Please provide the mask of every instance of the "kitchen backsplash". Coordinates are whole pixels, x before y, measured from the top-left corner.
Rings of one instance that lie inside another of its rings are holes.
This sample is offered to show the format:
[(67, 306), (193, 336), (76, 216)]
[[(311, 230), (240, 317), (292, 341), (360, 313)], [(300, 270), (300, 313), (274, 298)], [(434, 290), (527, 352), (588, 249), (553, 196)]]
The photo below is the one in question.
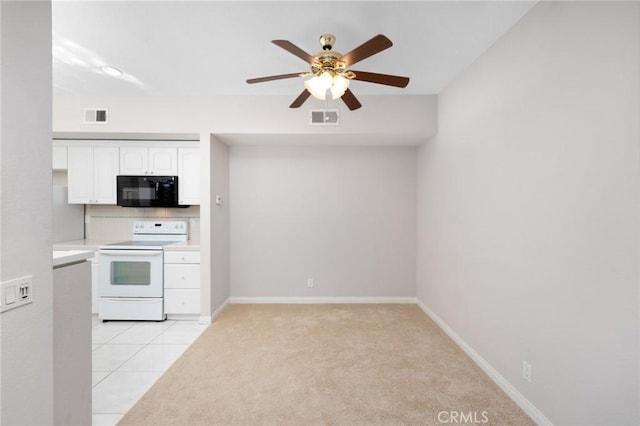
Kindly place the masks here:
[(106, 205), (87, 205), (85, 213), (86, 220), (85, 227), (85, 238), (93, 240), (130, 240), (132, 235), (133, 222), (137, 220), (170, 219), (187, 220), (189, 228), (189, 240), (199, 240), (200, 226), (200, 206), (194, 206), (183, 208), (134, 208)]

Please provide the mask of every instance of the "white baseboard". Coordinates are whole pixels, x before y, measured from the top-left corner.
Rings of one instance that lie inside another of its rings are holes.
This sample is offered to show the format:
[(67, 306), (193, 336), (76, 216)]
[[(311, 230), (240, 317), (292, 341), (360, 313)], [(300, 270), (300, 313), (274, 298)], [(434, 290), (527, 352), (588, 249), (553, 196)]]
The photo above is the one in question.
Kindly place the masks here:
[(200, 316), (197, 314), (167, 314), (167, 320), (171, 320), (182, 321), (187, 320), (189, 321), (200, 320)]
[(230, 299), (226, 299), (220, 307), (213, 312), (211, 316), (200, 316), (199, 321), (200, 324), (211, 324), (222, 312), (229, 304), (230, 303)]
[(213, 316), (200, 316), (199, 319), (199, 324), (211, 324), (213, 320), (212, 317)]
[(432, 311), (420, 300), (416, 298), (416, 304), (474, 361), (519, 407), (539, 425), (553, 425), (551, 421), (547, 418), (509, 382), (493, 367), (483, 358), (436, 314)]
[(228, 303), (235, 304), (416, 304), (418, 300), (414, 297), (231, 297)]

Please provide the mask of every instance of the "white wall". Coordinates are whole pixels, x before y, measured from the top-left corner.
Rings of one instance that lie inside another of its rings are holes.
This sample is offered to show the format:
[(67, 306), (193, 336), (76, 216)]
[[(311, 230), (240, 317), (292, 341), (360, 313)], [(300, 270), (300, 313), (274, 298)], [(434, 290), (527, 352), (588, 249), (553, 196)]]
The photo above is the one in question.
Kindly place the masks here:
[[(419, 151), (417, 297), (555, 424), (639, 424), (639, 274), (638, 223), (640, 215), (639, 147), (640, 87), (640, 7), (639, 3), (591, 2), (546, 2), (538, 4), (522, 21), (439, 96), (439, 134)], [(533, 364), (533, 383), (527, 383), (520, 377), (523, 359)]]
[[(229, 207), (230, 203), (229, 188), (229, 147), (211, 134), (203, 133), (201, 137), (201, 149), (203, 174), (201, 184), (202, 217), (209, 220), (202, 220), (201, 239), (201, 283), (210, 283), (201, 290), (201, 314), (203, 322), (208, 322), (214, 319), (228, 301), (230, 292), (229, 261), (230, 224)], [(221, 204), (216, 204), (216, 195), (222, 196)]]
[(51, 220), (52, 175), (51, 168), (51, 4), (47, 1), (10, 2), (3, 0), (0, 4), (0, 177), (0, 277), (2, 281), (33, 274), (33, 304), (0, 314), (0, 391), (1, 395), (0, 423), (8, 425), (47, 425), (53, 423), (53, 303), (51, 241), (52, 237)]
[[(368, 138), (350, 138), (351, 141), (360, 140), (367, 144), (373, 143), (376, 137), (389, 135), (383, 139), (386, 144), (415, 144), (417, 139), (423, 140), (436, 133), (437, 97), (433, 95), (417, 96), (360, 96), (363, 107), (355, 111), (349, 111), (340, 100), (328, 107), (340, 109), (340, 126), (324, 126), (310, 125), (309, 109), (325, 109), (325, 101), (309, 99), (303, 108), (295, 109), (287, 108), (292, 100), (291, 96), (144, 97), (125, 97), (55, 96), (53, 108), (54, 131), (62, 133), (74, 132), (78, 133), (109, 132), (132, 133), (201, 133), (226, 134), (225, 143), (229, 140), (235, 142), (234, 134), (273, 135), (300, 134), (331, 135), (331, 138), (322, 138), (324, 142), (356, 135), (364, 135)], [(82, 124), (82, 110), (87, 107), (109, 107), (109, 119), (107, 124)]]
[[(230, 292), (230, 205), (233, 201), (230, 196), (229, 184), (230, 180), (229, 171), (229, 147), (214, 137), (211, 146), (211, 185), (212, 251), (211, 263), (212, 267), (212, 312), (220, 309), (229, 298)], [(216, 195), (222, 196), (221, 204), (215, 204)]]
[(200, 239), (201, 271), (201, 310), (201, 321), (204, 323), (211, 322), (214, 314), (213, 303), (213, 267), (215, 260), (213, 257), (213, 222), (212, 201), (213, 184), (212, 180), (213, 173), (211, 167), (213, 161), (212, 156), (212, 149), (215, 139), (212, 134), (203, 132), (200, 136), (201, 178), (200, 198), (201, 202), (200, 210), (201, 214)]
[[(307, 147), (301, 139), (300, 146), (232, 146), (230, 159), (231, 237), (231, 297), (413, 297), (415, 293), (415, 147)], [(307, 278), (314, 278), (314, 288), (307, 288)]]

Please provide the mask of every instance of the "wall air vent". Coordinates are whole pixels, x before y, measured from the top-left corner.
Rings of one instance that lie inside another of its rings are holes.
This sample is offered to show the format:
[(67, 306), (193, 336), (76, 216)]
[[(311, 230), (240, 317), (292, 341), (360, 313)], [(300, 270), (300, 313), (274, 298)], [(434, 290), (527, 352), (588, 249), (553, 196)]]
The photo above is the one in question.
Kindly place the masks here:
[(339, 110), (311, 110), (310, 115), (310, 124), (315, 125), (339, 125)]
[(83, 111), (83, 124), (106, 124), (108, 120), (108, 109), (104, 108), (85, 108)]

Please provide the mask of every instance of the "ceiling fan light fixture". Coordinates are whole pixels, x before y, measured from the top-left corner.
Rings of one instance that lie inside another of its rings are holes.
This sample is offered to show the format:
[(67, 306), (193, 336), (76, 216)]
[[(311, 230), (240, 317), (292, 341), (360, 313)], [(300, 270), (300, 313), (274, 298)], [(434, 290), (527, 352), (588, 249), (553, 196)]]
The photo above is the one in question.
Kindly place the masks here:
[(326, 100), (327, 90), (331, 90), (331, 95), (333, 100), (340, 98), (347, 91), (349, 84), (349, 80), (346, 78), (331, 71), (323, 71), (322, 73), (307, 80), (304, 83), (305, 88), (310, 92), (313, 97), (320, 100)]
[(349, 87), (349, 80), (341, 75), (334, 75), (331, 87), (332, 99), (337, 99), (341, 98)]
[(322, 72), (322, 73), (309, 79), (304, 82), (305, 88), (316, 98), (322, 100), (326, 100), (326, 94), (327, 90), (331, 88), (333, 79), (330, 73), (326, 72)]

